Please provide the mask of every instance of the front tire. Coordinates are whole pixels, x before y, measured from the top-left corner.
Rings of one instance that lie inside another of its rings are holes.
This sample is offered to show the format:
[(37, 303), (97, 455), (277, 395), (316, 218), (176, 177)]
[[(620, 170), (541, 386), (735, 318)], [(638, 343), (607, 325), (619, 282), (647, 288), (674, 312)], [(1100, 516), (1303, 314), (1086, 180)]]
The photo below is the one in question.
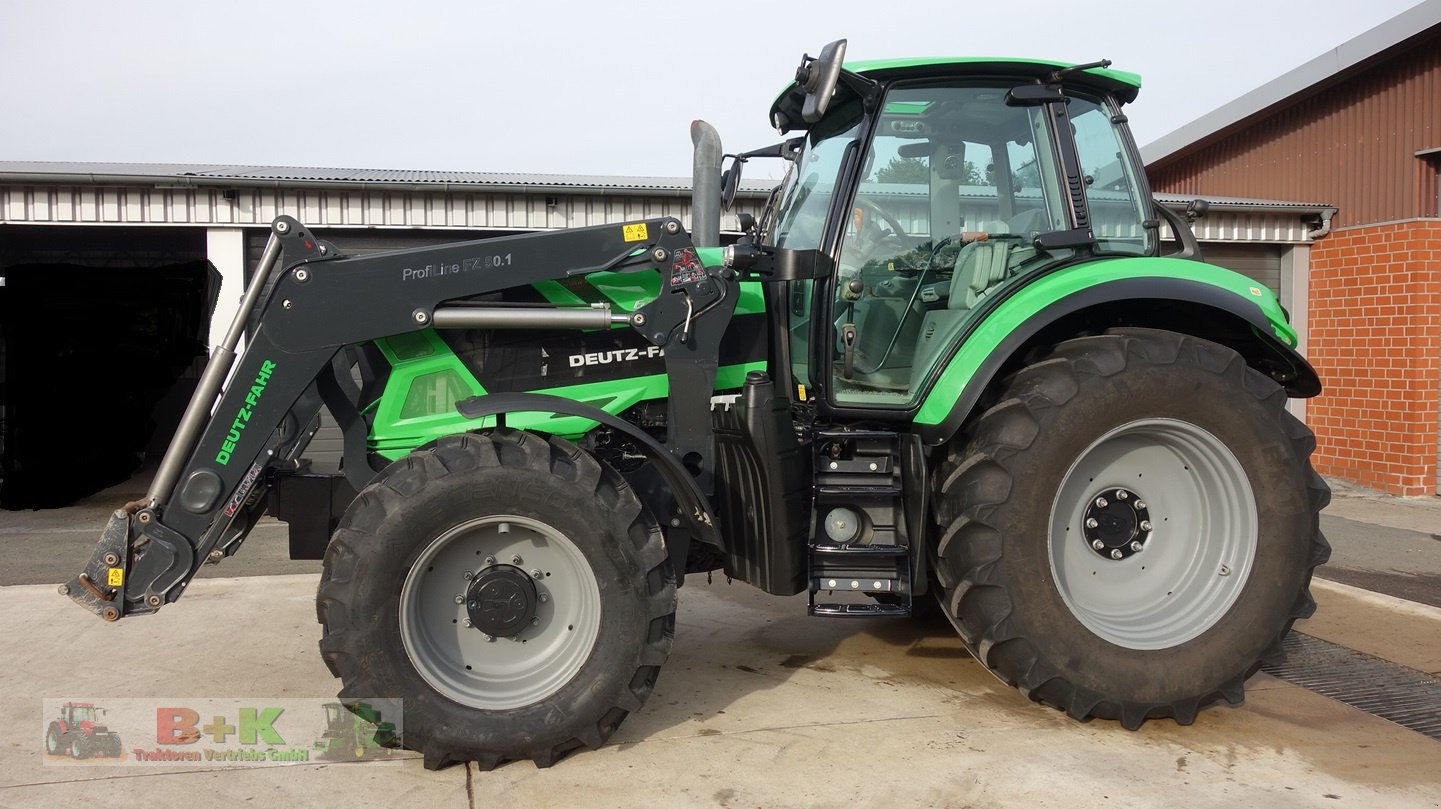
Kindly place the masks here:
[(324, 659), (343, 683), (342, 699), (399, 698), (405, 714), (404, 746), (423, 752), (428, 769), (471, 760), (488, 769), (507, 759), (529, 758), (546, 767), (577, 747), (597, 748), (648, 697), (673, 641), (676, 585), (659, 528), (620, 475), (567, 441), (501, 428), (492, 433), (450, 436), (391, 465), (356, 497), (328, 547), (316, 608), (325, 633), (321, 646)]
[(57, 755), (61, 753), (64, 742), (57, 722), (51, 722), (47, 730), (46, 737), (46, 750), (49, 755)]
[(1049, 357), (1018, 372), (937, 472), (937, 572), (944, 588), (944, 609), (975, 656), (1002, 680), (1016, 686), (1031, 699), (1060, 708), (1076, 718), (1113, 718), (1132, 730), (1149, 718), (1170, 717), (1188, 725), (1199, 708), (1220, 698), (1239, 704), (1245, 680), (1265, 661), (1280, 658), (1281, 640), (1294, 620), (1315, 610), (1308, 589), (1313, 569), (1330, 555), (1317, 517), (1330, 492), (1309, 464), (1313, 435), (1284, 410), (1285, 393), (1224, 346), (1169, 332), (1133, 329), (1062, 342)]

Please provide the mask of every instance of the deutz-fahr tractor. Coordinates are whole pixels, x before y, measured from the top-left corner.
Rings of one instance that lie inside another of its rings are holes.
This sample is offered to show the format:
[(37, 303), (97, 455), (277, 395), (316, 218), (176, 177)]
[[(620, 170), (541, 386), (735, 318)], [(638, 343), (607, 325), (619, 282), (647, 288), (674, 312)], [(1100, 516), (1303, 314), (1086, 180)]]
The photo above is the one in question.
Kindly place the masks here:
[[(1314, 437), (1287, 410), (1288, 397), (1313, 397), (1321, 388), (1275, 295), (1253, 280), (1205, 263), (1186, 221), (1152, 200), (1123, 109), (1138, 93), (1139, 77), (1099, 64), (960, 58), (843, 63), (844, 40), (807, 57), (769, 111), (782, 142), (724, 160), (715, 130), (697, 121), (693, 233), (672, 217), (353, 256), (288, 215), (277, 218), (234, 321), (214, 352), (146, 496), (114, 513), (87, 568), (61, 590), (106, 621), (153, 612), (181, 597), (200, 565), (230, 558), (266, 511), (290, 523), (292, 556), (325, 559), (317, 597), (322, 657), (342, 683), (341, 701), (380, 696), (404, 701), (404, 746), (423, 752), (426, 766), (528, 758), (545, 767), (575, 748), (598, 748), (650, 695), (672, 646), (678, 590), (687, 574), (714, 570), (775, 595), (805, 595), (808, 614), (828, 618), (905, 617), (927, 606), (945, 615), (980, 663), (1032, 701), (1133, 729), (1156, 717), (1189, 724), (1208, 702), (1242, 700), (1243, 684), (1314, 604), (1307, 592), (1313, 568), (1329, 555), (1317, 518), (1330, 493), (1308, 464)], [(767, 158), (785, 168), (760, 217), (739, 216), (740, 240), (721, 246), (718, 225), (746, 163)], [(343, 465), (332, 474), (302, 459), (324, 406), (344, 434)]]
[(105, 710), (90, 703), (66, 702), (60, 709), (59, 716), (48, 725), (45, 740), (46, 752), (51, 755), (68, 755), (72, 758), (81, 759), (97, 756), (113, 758), (122, 755), (122, 743), (119, 735), (100, 722), (99, 717)]

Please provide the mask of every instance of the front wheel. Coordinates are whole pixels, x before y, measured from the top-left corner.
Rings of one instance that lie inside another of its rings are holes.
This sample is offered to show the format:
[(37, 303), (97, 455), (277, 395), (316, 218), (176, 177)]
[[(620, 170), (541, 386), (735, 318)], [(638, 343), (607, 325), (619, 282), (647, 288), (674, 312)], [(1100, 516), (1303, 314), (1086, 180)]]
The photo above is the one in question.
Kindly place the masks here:
[(1220, 698), (1240, 703), (1244, 681), (1263, 661), (1279, 657), (1281, 640), (1294, 620), (1314, 610), (1308, 590), (1312, 570), (1330, 555), (1317, 517), (1330, 492), (1307, 460), (1315, 442), (1309, 431), (1284, 410), (1285, 393), (1224, 346), (1168, 332), (1136, 329), (1062, 342), (1049, 357), (1018, 372), (939, 471), (937, 572), (945, 589), (945, 609), (978, 660), (1032, 699), (1064, 709), (1074, 717), (1118, 718), (1129, 729), (1158, 716), (1189, 724), (1199, 708)]
[(598, 747), (649, 695), (672, 643), (676, 603), (675, 582), (659, 528), (620, 475), (570, 443), (500, 428), (492, 433), (450, 436), (391, 465), (355, 498), (327, 550), (317, 605), (324, 632), (322, 656), (343, 682), (342, 698), (399, 698), (405, 715), (404, 746), (424, 752), (427, 768), (474, 760), (487, 769), (506, 759), (528, 758), (545, 767), (576, 747)]
[(45, 741), (47, 754), (56, 755), (60, 753), (63, 744), (62, 737), (59, 726), (57, 722), (51, 722), (47, 730)]

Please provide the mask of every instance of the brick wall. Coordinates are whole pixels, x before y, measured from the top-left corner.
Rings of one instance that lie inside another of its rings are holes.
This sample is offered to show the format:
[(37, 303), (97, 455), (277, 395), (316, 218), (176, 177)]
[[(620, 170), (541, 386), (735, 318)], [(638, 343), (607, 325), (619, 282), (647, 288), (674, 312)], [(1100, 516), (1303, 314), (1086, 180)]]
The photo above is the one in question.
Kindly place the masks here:
[(1400, 223), (1353, 227), (1337, 231), (1317, 242), (1312, 252), (1308, 357), (1319, 373), (1325, 390), (1307, 406), (1307, 419), (1319, 442), (1313, 461), (1318, 471), (1394, 494), (1412, 496), (1437, 492), (1438, 397), (1441, 393), (1441, 220), (1415, 220)]

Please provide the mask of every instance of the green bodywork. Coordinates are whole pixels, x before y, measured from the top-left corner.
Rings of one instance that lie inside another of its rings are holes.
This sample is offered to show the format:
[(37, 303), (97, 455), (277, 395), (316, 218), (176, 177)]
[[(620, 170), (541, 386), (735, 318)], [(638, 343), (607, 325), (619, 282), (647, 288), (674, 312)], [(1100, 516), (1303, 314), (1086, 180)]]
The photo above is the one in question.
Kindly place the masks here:
[[(469, 369), (433, 329), (375, 341), (392, 369), (382, 395), (366, 409), (373, 414), (369, 449), (393, 461), (421, 445), (450, 434), (495, 426), (495, 417), (469, 420), (456, 411), (456, 402), (488, 392)], [(565, 398), (617, 415), (641, 402), (666, 398), (670, 390), (665, 374), (651, 374), (619, 380), (567, 385), (530, 391)], [(614, 312), (630, 312), (659, 295), (660, 277), (657, 270), (621, 273), (598, 272), (585, 277), (590, 286), (610, 301)], [(574, 416), (530, 412), (507, 414), (506, 425), (575, 439), (595, 428), (597, 422)], [(716, 387), (720, 391), (739, 389), (748, 372), (766, 370), (764, 361), (724, 366), (718, 370)], [(558, 281), (547, 281), (535, 287), (552, 304), (583, 307), (587, 303)], [(743, 283), (736, 307), (736, 315), (764, 313), (760, 283)], [(721, 264), (721, 248), (700, 248), (697, 255), (711, 267)], [(630, 329), (625, 324), (611, 328)]]

